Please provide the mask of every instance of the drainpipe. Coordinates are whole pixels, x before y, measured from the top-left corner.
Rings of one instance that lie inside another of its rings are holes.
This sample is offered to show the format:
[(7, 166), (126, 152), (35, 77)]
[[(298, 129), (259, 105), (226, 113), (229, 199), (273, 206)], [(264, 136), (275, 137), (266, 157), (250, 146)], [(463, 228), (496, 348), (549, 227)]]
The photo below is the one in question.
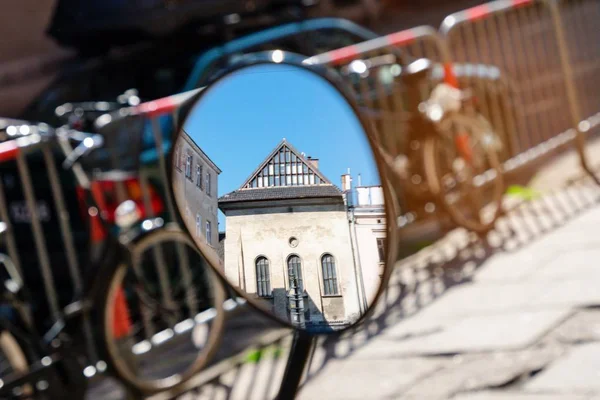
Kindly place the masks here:
[(368, 308), (365, 297), (364, 283), (362, 273), (362, 271), (356, 237), (356, 229), (355, 224), (354, 209), (347, 208), (347, 215), (349, 219), (349, 231), (351, 243), (352, 254), (354, 265), (354, 271), (356, 279), (356, 286), (358, 297), (359, 308), (360, 316), (364, 314)]
[(358, 275), (360, 282), (360, 288), (362, 300), (362, 305), (364, 309), (362, 313), (366, 313), (367, 309), (369, 308), (368, 301), (366, 298), (366, 293), (364, 283), (364, 279), (362, 271), (362, 267), (360, 259), (360, 253), (358, 245), (357, 235), (356, 228), (356, 221), (354, 213), (354, 209), (353, 208), (351, 219), (352, 235), (354, 239), (353, 249), (355, 246), (356, 250), (355, 264), (358, 270)]
[(358, 253), (358, 248), (356, 236), (354, 209), (355, 204), (351, 197), (352, 195), (352, 179), (350, 173), (350, 169), (349, 167), (346, 174), (342, 175), (342, 189), (344, 193), (344, 201), (346, 209), (349, 226), (349, 235), (351, 243), (351, 247), (354, 266), (354, 273), (356, 280), (357, 297), (358, 301), (359, 311), (361, 315), (365, 313), (367, 309), (365, 295), (364, 285), (362, 273), (362, 269), (360, 263), (360, 257)]

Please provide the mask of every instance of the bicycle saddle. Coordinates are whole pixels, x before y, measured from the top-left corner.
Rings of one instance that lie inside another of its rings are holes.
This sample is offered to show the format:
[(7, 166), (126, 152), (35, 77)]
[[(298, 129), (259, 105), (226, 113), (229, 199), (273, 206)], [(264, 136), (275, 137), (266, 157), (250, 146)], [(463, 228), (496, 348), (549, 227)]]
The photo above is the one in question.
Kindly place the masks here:
[(401, 76), (402, 80), (407, 84), (412, 84), (417, 83), (425, 79), (433, 67), (432, 62), (425, 58), (421, 58), (408, 64), (402, 69)]

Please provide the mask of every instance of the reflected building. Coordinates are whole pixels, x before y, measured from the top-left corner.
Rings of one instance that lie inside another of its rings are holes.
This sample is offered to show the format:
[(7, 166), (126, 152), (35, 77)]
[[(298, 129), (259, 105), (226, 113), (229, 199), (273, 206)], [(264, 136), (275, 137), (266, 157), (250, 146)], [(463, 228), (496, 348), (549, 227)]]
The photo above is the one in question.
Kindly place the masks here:
[(371, 186), (365, 186), (361, 185), (359, 173), (356, 188), (352, 188), (352, 179), (349, 173), (342, 176), (342, 187), (347, 195), (348, 216), (350, 227), (350, 233), (355, 251), (359, 270), (361, 270), (365, 287), (365, 295), (367, 303), (371, 302), (379, 288), (384, 271), (385, 259), (386, 220), (383, 191), (381, 185)]
[(175, 173), (173, 177), (173, 187), (176, 197), (186, 203), (179, 206), (185, 209), (182, 217), (187, 219), (187, 226), (195, 228), (190, 230), (191, 234), (206, 241), (209, 245), (217, 249), (219, 242), (218, 221), (217, 217), (218, 209), (218, 175), (222, 172), (215, 164), (194, 142), (184, 131), (181, 136), (182, 140), (178, 140), (174, 153), (174, 161)]
[(382, 206), (354, 206), (348, 202), (353, 196), (351, 187), (344, 192), (319, 171), (319, 160), (305, 156), (283, 139), (238, 189), (221, 197), (218, 205), (226, 218), (226, 229), (223, 247), (225, 276), (244, 291), (261, 299), (279, 316), (315, 330), (322, 329), (326, 330), (342, 328), (354, 322), (365, 312), (368, 299), (373, 287), (379, 286), (378, 258), (373, 262), (372, 246), (355, 245), (357, 241), (376, 237), (365, 233), (367, 228), (373, 230), (371, 222), (383, 220), (374, 210), (382, 210)]

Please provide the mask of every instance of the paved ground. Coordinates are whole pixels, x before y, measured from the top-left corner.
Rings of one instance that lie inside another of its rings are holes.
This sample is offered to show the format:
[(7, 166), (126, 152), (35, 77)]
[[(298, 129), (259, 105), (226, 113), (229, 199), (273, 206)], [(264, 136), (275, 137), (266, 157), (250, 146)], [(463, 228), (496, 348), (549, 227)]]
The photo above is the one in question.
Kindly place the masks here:
[[(600, 290), (600, 236), (596, 233), (600, 222), (600, 190), (589, 180), (558, 190), (539, 182), (549, 182), (548, 174), (562, 180), (577, 172), (566, 173), (549, 168), (541, 171), (535, 184), (541, 195), (533, 200), (506, 199), (511, 210), (485, 242), (476, 240), (462, 230), (455, 230), (434, 245), (397, 264), (386, 293), (372, 316), (358, 329), (340, 339), (319, 339), (299, 399), (393, 399), (424, 400), (444, 399), (479, 400), (600, 399)], [(180, 395), (179, 399), (273, 399), (283, 375), (291, 335), (269, 329), (264, 330), (283, 338), (262, 352), (251, 351), (206, 370), (191, 386), (203, 384), (196, 389)], [(174, 394), (165, 394), (154, 399), (173, 398)]]
[[(578, 159), (572, 152), (540, 170), (531, 185), (541, 196), (525, 203), (517, 198), (507, 199), (507, 205), (517, 207), (501, 220), (486, 242), (475, 241), (463, 230), (453, 231), (442, 240), (397, 265), (388, 289), (375, 314), (360, 328), (339, 340), (321, 339), (315, 349), (300, 399), (408, 399), (509, 400), (600, 399), (600, 274), (600, 236), (596, 233), (600, 222), (600, 190), (590, 182), (578, 183), (568, 189), (558, 189), (557, 181), (567, 181), (578, 168)], [(283, 375), (290, 336), (281, 333), (268, 323), (260, 327), (252, 321), (227, 332), (219, 359), (237, 352), (242, 338), (248, 343), (251, 339), (245, 329), (252, 325), (255, 335), (267, 334), (266, 342), (276, 342), (261, 352), (251, 350), (231, 359), (215, 363), (190, 383), (198, 388), (180, 395), (180, 399), (268, 399), (274, 396)], [(90, 398), (117, 399), (124, 395), (105, 380), (90, 393)], [(406, 27), (415, 25), (417, 17), (423, 16), (423, 23), (432, 23), (433, 16), (415, 12), (409, 7), (405, 12)], [(595, 165), (600, 162), (600, 145), (599, 141), (588, 148)], [(398, 20), (382, 25), (381, 32), (399, 30)], [(439, 10), (438, 19), (453, 10)], [(164, 394), (154, 399), (173, 398), (174, 394)]]
[[(600, 237), (597, 230), (600, 223), (600, 189), (585, 185), (539, 199), (524, 207), (500, 225), (511, 226), (517, 235), (502, 232), (488, 246), (456, 244), (462, 238), (459, 231), (444, 239), (450, 243), (445, 250), (443, 245), (398, 266), (392, 285), (398, 284), (405, 293), (394, 305), (395, 310), (386, 319), (391, 320), (379, 333), (377, 326), (368, 323), (363, 330), (344, 342), (325, 344), (323, 353), (336, 354), (306, 384), (299, 399), (329, 398), (334, 399), (394, 398), (431, 400), (436, 399), (525, 399), (600, 399), (600, 289)], [(437, 257), (448, 259), (464, 259), (457, 265), (446, 264), (436, 278), (434, 252), (451, 251), (452, 247), (460, 250)], [(452, 286), (445, 278), (453, 275), (460, 284)], [(368, 329), (378, 333), (369, 338)]]

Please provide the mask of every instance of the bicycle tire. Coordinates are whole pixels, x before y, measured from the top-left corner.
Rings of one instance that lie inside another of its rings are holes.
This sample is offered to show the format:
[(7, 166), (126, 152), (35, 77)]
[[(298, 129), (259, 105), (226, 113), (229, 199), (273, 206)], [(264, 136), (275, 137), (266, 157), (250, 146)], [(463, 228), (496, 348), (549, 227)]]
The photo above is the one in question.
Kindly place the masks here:
[[(100, 307), (100, 323), (102, 340), (107, 354), (107, 360), (117, 377), (128, 386), (141, 393), (152, 393), (172, 389), (184, 383), (204, 367), (211, 359), (217, 349), (223, 330), (225, 317), (223, 305), (226, 299), (226, 293), (222, 282), (214, 272), (209, 271), (213, 291), (216, 315), (212, 321), (212, 325), (207, 339), (206, 346), (198, 352), (193, 362), (184, 373), (178, 372), (168, 377), (152, 379), (142, 379), (133, 373), (119, 346), (113, 338), (113, 331), (112, 314), (115, 296), (128, 270), (133, 267), (126, 263), (121, 263), (116, 267), (114, 272), (108, 281), (107, 290), (103, 291)], [(201, 254), (188, 235), (179, 230), (166, 227), (158, 231), (153, 232), (136, 242), (131, 251), (132, 259), (140, 255), (146, 250), (160, 243), (175, 241), (188, 246)]]
[[(481, 209), (472, 211), (478, 217), (472, 218), (465, 217), (461, 212), (462, 203), (457, 205), (448, 201), (443, 189), (440, 174), (440, 168), (438, 156), (438, 151), (442, 143), (442, 135), (445, 133), (440, 131), (433, 135), (429, 135), (425, 140), (423, 151), (424, 151), (424, 156), (426, 179), (432, 194), (445, 210), (456, 224), (480, 235), (485, 235), (494, 227), (497, 220), (503, 213), (502, 205), (505, 188), (502, 166), (496, 151), (484, 147), (484, 155), (491, 169), (496, 172), (496, 176), (493, 180), (493, 185), (492, 198), (490, 203), (496, 207), (492, 217), (487, 223), (481, 220)], [(460, 115), (455, 115), (448, 118), (460, 119), (464, 123), (470, 124), (475, 127), (474, 131), (480, 133), (481, 131), (481, 124), (476, 120), (468, 116)]]

